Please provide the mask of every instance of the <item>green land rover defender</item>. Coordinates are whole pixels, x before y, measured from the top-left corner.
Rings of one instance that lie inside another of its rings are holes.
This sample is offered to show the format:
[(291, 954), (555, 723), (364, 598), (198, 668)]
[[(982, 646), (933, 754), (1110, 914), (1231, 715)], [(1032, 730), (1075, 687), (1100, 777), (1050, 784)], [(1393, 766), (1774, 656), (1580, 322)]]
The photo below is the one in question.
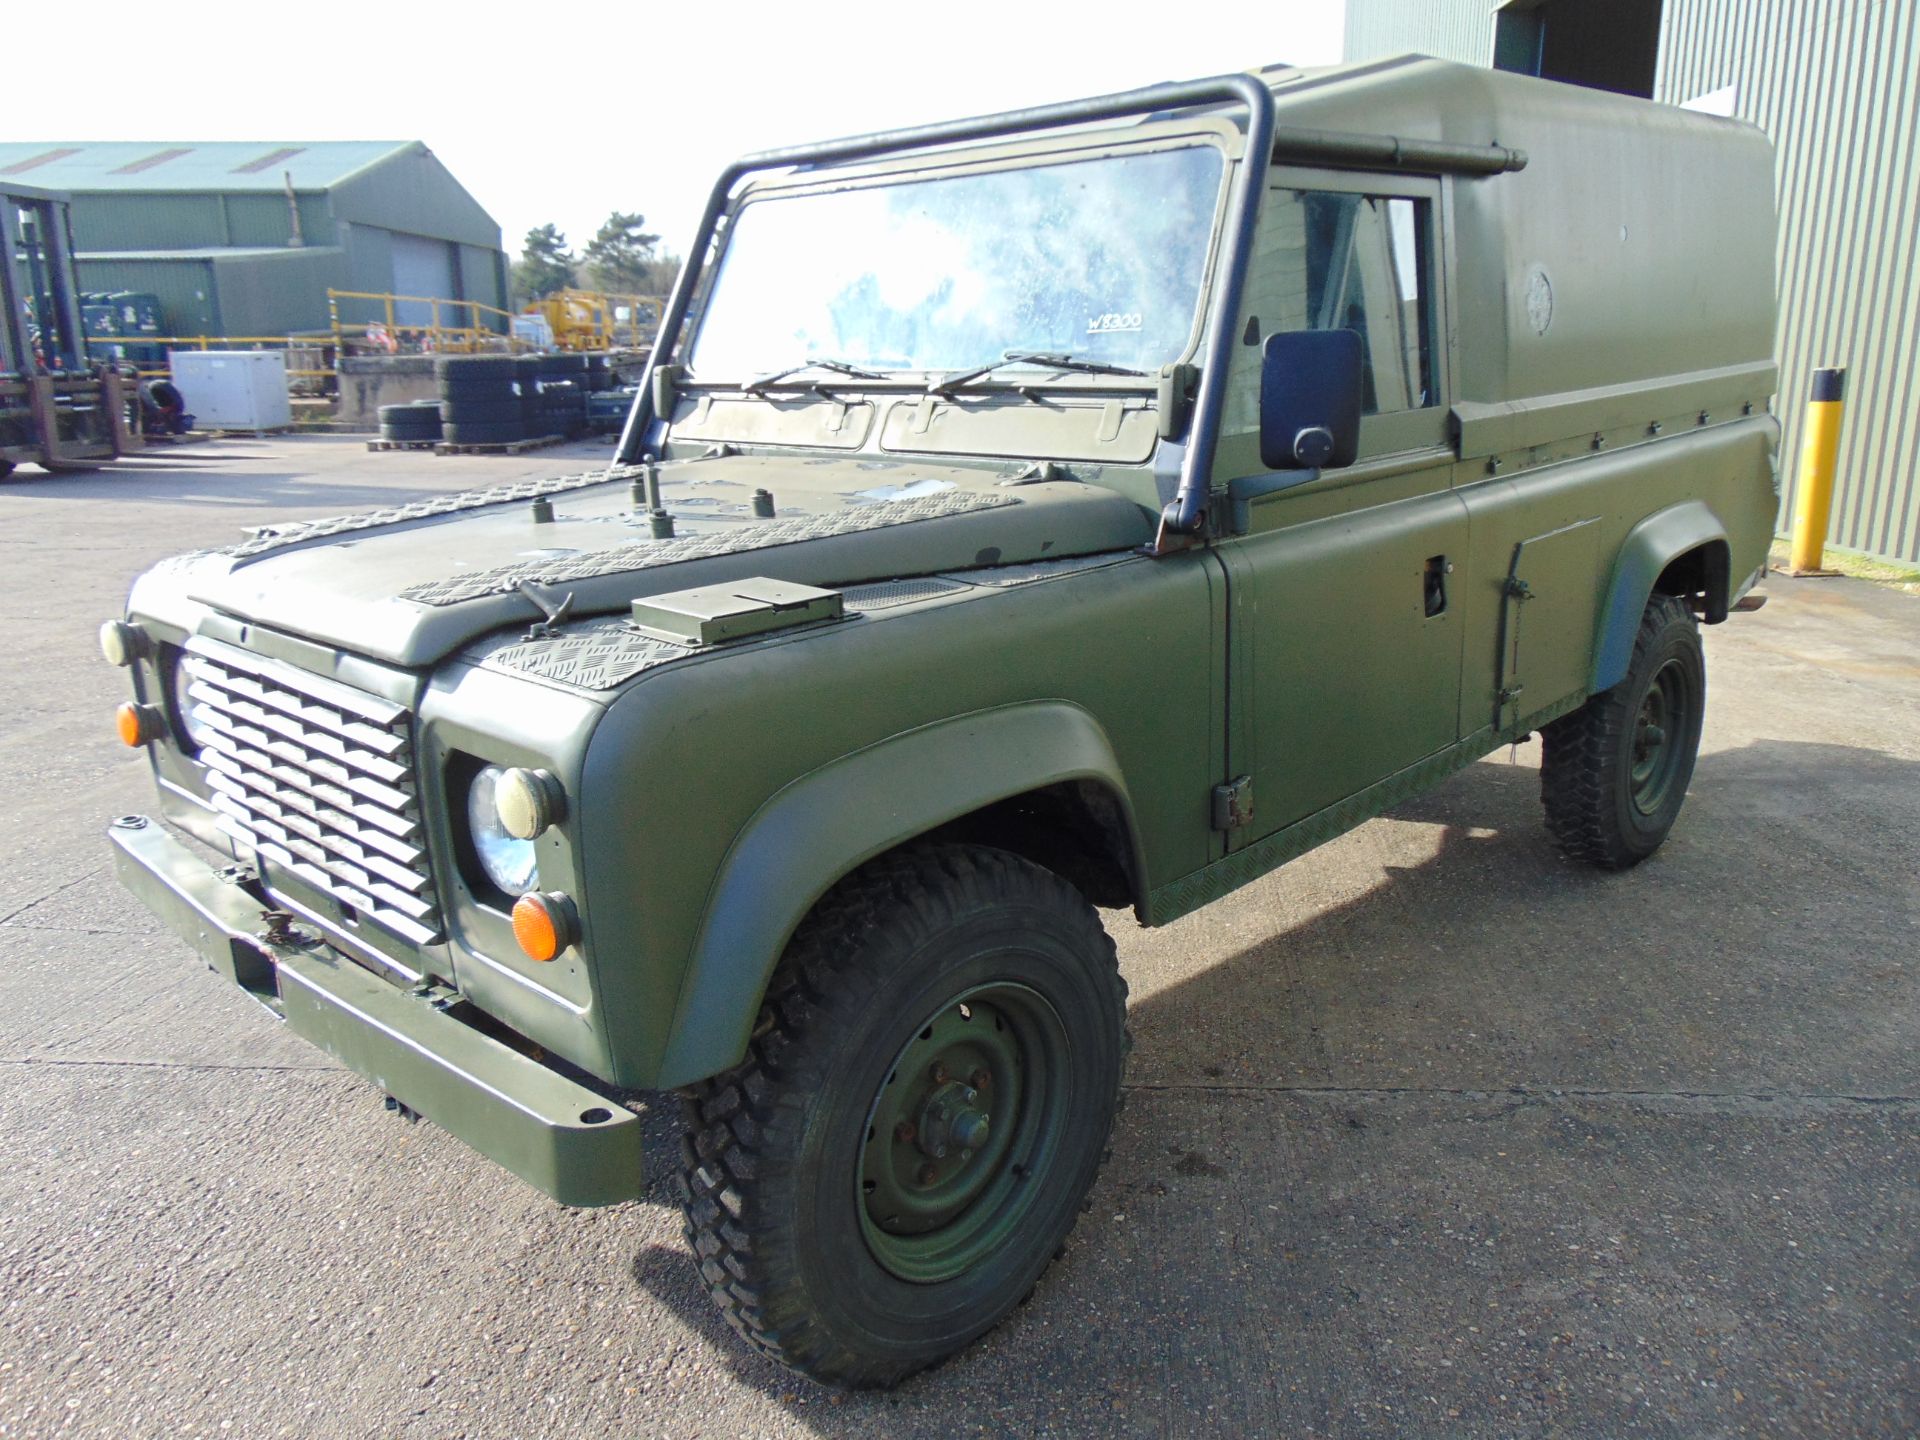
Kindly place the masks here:
[(1028, 1295), (1083, 1209), (1109, 1138), (1128, 1046), (1124, 988), (1096, 906), (1168, 923), (1525, 736), (1540, 734), (1546, 827), (1570, 857), (1618, 870), (1654, 852), (1681, 810), (1700, 736), (1706, 684), (1698, 626), (1751, 606), (1775, 522), (1772, 153), (1752, 127), (1640, 101), (1416, 57), (1319, 71), (1268, 70), (747, 157), (714, 187), (611, 469), (268, 529), (144, 573), (102, 645), (133, 677), (121, 732), (151, 757), (160, 814), (112, 822), (119, 875), (217, 970), (387, 1094), (571, 1206), (618, 1203), (644, 1188), (634, 1089), (678, 1091), (686, 1116), (678, 1173), (689, 1247), (710, 1294), (745, 1339), (793, 1369), (838, 1385), (888, 1385), (969, 1343)]

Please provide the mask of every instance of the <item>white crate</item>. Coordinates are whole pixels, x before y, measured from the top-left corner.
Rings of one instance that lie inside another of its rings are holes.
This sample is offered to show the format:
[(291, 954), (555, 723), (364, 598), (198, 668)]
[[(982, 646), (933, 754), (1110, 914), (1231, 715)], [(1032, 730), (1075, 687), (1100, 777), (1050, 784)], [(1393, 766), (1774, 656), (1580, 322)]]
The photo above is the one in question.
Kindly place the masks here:
[(172, 351), (169, 355), (170, 375), (198, 429), (257, 431), (285, 428), (291, 424), (284, 356), (277, 352)]

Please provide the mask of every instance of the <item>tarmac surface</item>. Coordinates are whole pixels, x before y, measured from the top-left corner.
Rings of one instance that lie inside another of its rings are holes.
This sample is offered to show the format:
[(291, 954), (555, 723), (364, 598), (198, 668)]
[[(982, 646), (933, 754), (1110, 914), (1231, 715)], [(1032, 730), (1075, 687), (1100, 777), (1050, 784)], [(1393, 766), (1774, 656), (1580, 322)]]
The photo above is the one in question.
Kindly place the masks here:
[(152, 808), (149, 772), (111, 734), (125, 678), (98, 660), (94, 631), (147, 563), (264, 524), (597, 463), (597, 446), (495, 459), (369, 453), (354, 439), (315, 437), (183, 446), (91, 476), (18, 472), (0, 491), (0, 1221), (0, 1437), (47, 1436), (1569, 1436), (1914, 1435), (1920, 1408), (1920, 599), (1848, 580), (1770, 581), (1771, 606), (1706, 632), (1711, 694), (1705, 746), (1686, 809), (1667, 848), (1633, 873), (1602, 876), (1557, 859), (1539, 819), (1535, 744), (1489, 758), (1440, 788), (1177, 924), (1152, 932), (1109, 914), (1135, 1000), (1129, 1098), (1091, 1212), (1028, 1303), (980, 1344), (890, 1395), (837, 1395), (791, 1377), (739, 1345), (695, 1283), (664, 1169), (676, 1122), (668, 1096), (647, 1105), (650, 1186), (644, 1200), (602, 1211), (564, 1210), (430, 1126), (396, 1121), (373, 1089), (291, 1035), (167, 936), (112, 880), (102, 828), (111, 815)]

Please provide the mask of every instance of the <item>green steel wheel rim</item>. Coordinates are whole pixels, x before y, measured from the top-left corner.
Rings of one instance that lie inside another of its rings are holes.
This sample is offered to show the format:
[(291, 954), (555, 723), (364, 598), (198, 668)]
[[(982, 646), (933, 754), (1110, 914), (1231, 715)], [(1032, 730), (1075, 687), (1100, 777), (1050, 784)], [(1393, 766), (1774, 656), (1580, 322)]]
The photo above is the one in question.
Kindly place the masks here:
[(1655, 815), (1668, 800), (1671, 789), (1688, 756), (1683, 733), (1692, 722), (1692, 685), (1685, 668), (1678, 659), (1670, 659), (1657, 671), (1642, 700), (1633, 728), (1629, 784), (1633, 806), (1642, 815)]
[(864, 1239), (876, 1262), (901, 1280), (931, 1285), (964, 1274), (1008, 1241), (1043, 1195), (1063, 1141), (1070, 1096), (1070, 1044), (1065, 1026), (1051, 1004), (1030, 987), (1007, 981), (969, 988), (926, 1018), (900, 1050), (874, 1097), (858, 1157), (855, 1198)]

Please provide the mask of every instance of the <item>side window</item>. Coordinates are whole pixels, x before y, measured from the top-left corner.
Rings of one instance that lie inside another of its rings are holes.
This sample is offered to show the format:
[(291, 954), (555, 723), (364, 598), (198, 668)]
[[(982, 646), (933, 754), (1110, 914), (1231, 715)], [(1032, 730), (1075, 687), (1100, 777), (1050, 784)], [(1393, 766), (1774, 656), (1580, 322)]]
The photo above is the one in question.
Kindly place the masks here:
[(1367, 390), (1362, 413), (1373, 414), (1424, 408), (1435, 402), (1427, 301), (1423, 279), (1424, 202), (1406, 198), (1323, 192), (1285, 191), (1297, 214), (1305, 273), (1304, 310), (1299, 328), (1352, 330), (1360, 336), (1366, 359)]
[(1269, 191), (1259, 240), (1247, 278), (1223, 426), (1223, 451), (1227, 435), (1257, 433), (1260, 348), (1266, 336), (1281, 330), (1350, 329), (1360, 336), (1366, 363), (1363, 415), (1382, 416), (1425, 410), (1440, 404), (1434, 336), (1430, 201), (1418, 198), (1284, 187)]

